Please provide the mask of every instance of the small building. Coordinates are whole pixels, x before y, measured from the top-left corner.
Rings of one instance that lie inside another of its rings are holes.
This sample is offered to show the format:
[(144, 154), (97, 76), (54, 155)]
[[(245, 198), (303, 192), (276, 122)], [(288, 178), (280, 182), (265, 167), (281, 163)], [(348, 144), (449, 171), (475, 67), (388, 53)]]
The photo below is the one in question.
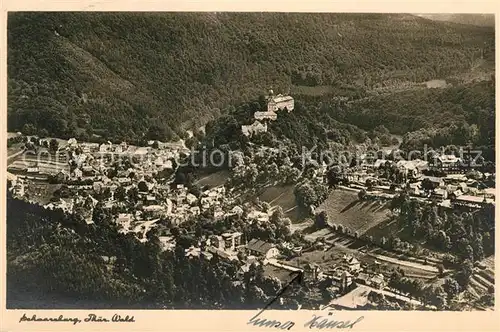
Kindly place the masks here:
[(173, 164), (171, 160), (167, 160), (165, 161), (164, 162), (164, 163), (162, 167), (164, 168), (162, 169), (173, 169)]
[(219, 208), (217, 209), (215, 209), (213, 213), (213, 217), (215, 221), (222, 220), (224, 218), (225, 214), (223, 210)]
[(360, 263), (355, 257), (351, 256), (344, 255), (344, 260), (345, 264), (349, 270), (349, 271), (353, 272), (357, 272), (361, 270), (361, 265)]
[(239, 206), (235, 206), (231, 211), (231, 214), (240, 216), (244, 213), (243, 209)]
[(151, 205), (156, 204), (157, 201), (155, 196), (153, 195), (146, 195), (144, 200), (145, 202), (145, 204)]
[(246, 247), (249, 252), (249, 254), (257, 256), (265, 257), (266, 259), (275, 258), (279, 255), (279, 250), (274, 246), (276, 245), (257, 239), (252, 239), (246, 246)]
[(386, 282), (384, 276), (381, 274), (370, 275), (366, 273), (362, 272), (360, 273), (359, 273), (355, 279), (356, 283), (365, 285), (373, 287), (378, 289), (382, 289), (386, 287)]
[(93, 167), (89, 165), (86, 165), (82, 167), (82, 171), (83, 175), (88, 176), (92, 176), (96, 174), (96, 173)]
[(83, 152), (86, 153), (91, 153), (99, 151), (99, 144), (97, 143), (83, 143), (79, 146), (81, 146)]
[(428, 163), (425, 161), (420, 160), (416, 159), (418, 160), (405, 161), (407, 160), (401, 160), (396, 163), (396, 165), (401, 172), (409, 179), (417, 179), (421, 177), (422, 173), (422, 171), (428, 168)]
[(368, 302), (368, 295), (371, 291), (366, 287), (358, 287), (350, 292), (340, 297), (335, 299), (331, 302), (329, 304), (330, 307), (336, 310), (358, 310), (366, 306)]
[(458, 197), (462, 196), (463, 194), (461, 190), (458, 190), (454, 191), (447, 196), (452, 200), (454, 200)]
[(164, 251), (173, 251), (175, 250), (176, 242), (175, 238), (172, 236), (159, 236), (158, 238), (160, 242), (161, 250)]
[(28, 167), (27, 169), (27, 173), (34, 174), (38, 174), (40, 171), (39, 167), (35, 166), (33, 167)]
[(407, 190), (410, 195), (415, 196), (420, 196), (424, 193), (423, 192), (420, 186), (420, 183), (412, 183), (408, 185)]
[(378, 169), (383, 166), (387, 163), (387, 160), (383, 159), (377, 159), (373, 164), (373, 169)]
[(80, 168), (76, 168), (73, 173), (73, 176), (76, 178), (80, 178), (84, 175), (83, 174), (82, 170), (78, 169)]
[(447, 175), (444, 179), (444, 180), (446, 183), (455, 184), (459, 184), (459, 183), (467, 181), (467, 177), (463, 174), (447, 174)]
[(256, 134), (264, 132), (267, 132), (267, 125), (266, 123), (262, 124), (262, 123), (256, 120), (255, 122), (250, 125), (242, 125), (241, 129), (243, 134), (248, 137), (250, 137)]
[(447, 199), (448, 195), (448, 191), (446, 189), (440, 188), (436, 188), (431, 194), (431, 198), (437, 199), (439, 200), (443, 200)]
[(190, 248), (186, 249), (185, 250), (185, 256), (189, 258), (195, 258), (200, 257), (201, 253), (201, 249), (196, 247), (191, 246)]
[(57, 183), (61, 183), (69, 179), (69, 174), (65, 171), (58, 171), (54, 176), (54, 178)]
[(462, 160), (454, 155), (440, 155), (432, 160), (429, 164), (430, 169), (432, 170), (436, 170), (446, 172), (453, 172), (460, 171), (461, 169)]
[(67, 142), (68, 146), (72, 147), (76, 147), (77, 145), (77, 140), (74, 138), (70, 138)]
[(134, 152), (134, 156), (137, 157), (143, 157), (150, 153), (151, 149), (150, 147), (138, 147)]
[(381, 274), (375, 274), (370, 280), (370, 285), (375, 288), (381, 289), (385, 288), (386, 284), (386, 282), (384, 276)]
[(214, 235), (209, 238), (209, 245), (210, 245), (216, 248), (223, 250), (225, 249), (225, 242), (222, 236), (216, 235)]
[(128, 224), (133, 220), (133, 216), (132, 214), (120, 213), (117, 218), (116, 221), (116, 223), (121, 224)]
[(454, 201), (453, 202), (454, 206), (461, 207), (466, 207), (470, 208), (477, 209), (481, 208), (487, 204), (494, 204), (494, 199), (478, 196), (466, 195), (462, 195), (457, 197), (456, 197)]
[(189, 209), (189, 210), (192, 215), (197, 216), (201, 214), (201, 210), (200, 207), (196, 206), (194, 206)]
[(247, 216), (248, 219), (251, 220), (256, 220), (260, 222), (268, 222), (269, 220), (269, 216), (267, 213), (255, 210), (253, 211), (251, 211)]
[(143, 211), (149, 213), (154, 217), (158, 217), (165, 211), (165, 207), (161, 205), (148, 205), (143, 207)]
[(118, 180), (117, 181), (120, 185), (125, 186), (131, 184), (132, 181), (130, 177), (120, 177), (116, 179)]
[(240, 245), (242, 233), (238, 232), (233, 232), (235, 233), (226, 233), (222, 234), (222, 237), (224, 241), (226, 250), (233, 250)]
[(427, 177), (422, 180), (422, 184), (423, 184), (427, 185), (433, 189), (435, 189), (439, 187), (443, 187), (445, 184), (443, 179), (438, 177)]
[(21, 197), (22, 196), (24, 196), (25, 192), (25, 188), (23, 183), (17, 182), (12, 189), (12, 191), (13, 195)]
[(277, 119), (277, 115), (274, 111), (260, 112), (258, 111), (254, 113), (254, 118), (257, 120), (271, 120), (273, 121)]
[(342, 291), (346, 290), (352, 283), (352, 274), (347, 271), (336, 270), (334, 274), (330, 277), (332, 281), (333, 286), (338, 288)]
[(168, 215), (172, 213), (173, 207), (173, 203), (171, 199), (167, 198), (166, 201), (166, 214)]
[(102, 181), (97, 181), (93, 183), (93, 188), (94, 192), (99, 193), (100, 193), (104, 185)]
[(194, 195), (190, 193), (186, 195), (186, 202), (190, 205), (191, 205), (197, 202), (198, 200), (198, 198)]
[(104, 143), (100, 145), (99, 148), (99, 152), (108, 152), (108, 151), (110, 147), (110, 146), (111, 145), (107, 144)]

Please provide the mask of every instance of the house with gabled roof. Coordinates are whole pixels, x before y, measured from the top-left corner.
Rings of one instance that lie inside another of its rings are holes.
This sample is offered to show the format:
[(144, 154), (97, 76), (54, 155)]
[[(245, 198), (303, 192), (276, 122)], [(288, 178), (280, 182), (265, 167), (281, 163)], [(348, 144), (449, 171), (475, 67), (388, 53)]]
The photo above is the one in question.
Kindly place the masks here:
[(276, 258), (280, 253), (279, 251), (274, 244), (263, 241), (259, 239), (253, 239), (247, 243), (246, 247), (249, 252), (249, 254), (266, 258), (267, 259)]

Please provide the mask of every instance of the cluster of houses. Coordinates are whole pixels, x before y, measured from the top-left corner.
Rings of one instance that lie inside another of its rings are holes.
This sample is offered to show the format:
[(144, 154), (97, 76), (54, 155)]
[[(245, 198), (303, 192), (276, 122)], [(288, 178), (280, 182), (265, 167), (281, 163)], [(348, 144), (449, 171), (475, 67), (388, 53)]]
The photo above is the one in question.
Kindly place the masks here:
[[(147, 183), (149, 192), (139, 192), (139, 197), (142, 201), (140, 205), (135, 213), (120, 213), (115, 220), (116, 224), (120, 226), (123, 233), (132, 232), (137, 233), (137, 227), (147, 225), (149, 228), (143, 228), (139, 240), (146, 241), (145, 235), (151, 227), (155, 227), (155, 223), (162, 218), (167, 219), (173, 225), (178, 225), (207, 211), (211, 213), (214, 220), (220, 220), (229, 215), (242, 214), (243, 210), (237, 206), (228, 211), (223, 204), (225, 195), (225, 187), (221, 186), (205, 190), (201, 194), (199, 198), (188, 191), (187, 187), (181, 184), (176, 185), (173, 189), (160, 185), (155, 182)], [(113, 198), (109, 198), (110, 205), (114, 202)]]
[(50, 177), (55, 177), (59, 182), (67, 180), (91, 180), (99, 176), (104, 175), (114, 162), (126, 158), (131, 162), (139, 165), (134, 170), (138, 175), (151, 176), (156, 173), (166, 170), (174, 170), (174, 161), (181, 155), (190, 152), (182, 143), (165, 143), (152, 141), (148, 142), (149, 146), (145, 147), (136, 147), (123, 142), (119, 144), (113, 144), (109, 142), (101, 144), (84, 142), (78, 143), (75, 138), (71, 138), (55, 152), (51, 152), (46, 148), (39, 148), (37, 152), (28, 151), (23, 154), (22, 159), (15, 161), (8, 166), (8, 171), (24, 178), (36, 180), (46, 180)]
[(308, 263), (304, 268), (289, 265), (288, 262), (270, 262), (271, 265), (290, 271), (300, 271), (304, 273), (305, 281), (314, 282), (320, 281), (323, 285), (333, 298), (339, 298), (355, 289), (359, 286), (368, 287), (373, 290), (382, 290), (387, 287), (387, 282), (384, 276), (379, 273), (365, 271), (358, 259), (351, 255), (344, 255), (339, 263), (332, 268), (323, 271), (317, 264)]
[[(71, 171), (61, 171), (55, 175), (65, 186), (69, 193), (56, 197), (50, 203), (43, 205), (48, 209), (60, 209), (69, 213), (77, 212), (88, 225), (93, 223), (93, 212), (99, 202), (101, 208), (110, 210), (121, 233), (134, 233), (140, 241), (147, 241), (147, 234), (150, 229), (158, 226), (160, 220), (167, 221), (172, 225), (179, 225), (202, 214), (212, 220), (217, 221), (231, 216), (264, 223), (269, 221), (271, 212), (262, 211), (252, 204), (240, 205), (236, 204), (224, 186), (206, 188), (195, 195), (183, 184), (173, 184), (173, 178), (158, 182), (153, 175), (159, 170), (171, 167), (171, 164), (160, 162), (157, 158), (170, 159), (183, 152), (182, 147), (163, 144), (139, 148), (130, 146), (125, 143), (117, 144), (106, 143), (102, 144), (86, 143), (79, 143), (74, 139), (70, 139), (62, 149), (67, 153)], [(211, 254), (218, 254), (225, 257), (233, 257), (241, 244), (241, 234), (231, 235), (229, 240), (227, 233), (208, 239), (205, 245)], [(12, 182), (11, 191), (21, 197), (26, 194), (24, 179), (9, 172)], [(126, 167), (115, 167), (116, 157), (125, 155), (142, 156)], [(165, 250), (175, 248), (175, 242), (171, 236), (161, 236), (160, 239)], [(265, 246), (259, 249), (256, 241), (247, 243), (249, 252), (259, 256)], [(195, 255), (199, 248), (192, 248), (189, 255)], [(133, 210), (130, 204), (132, 195), (134, 204)], [(265, 254), (266, 258), (274, 254)], [(270, 252), (278, 250), (273, 247)]]
[(256, 111), (254, 114), (254, 122), (249, 125), (242, 125), (241, 129), (243, 134), (246, 136), (251, 136), (255, 134), (263, 132), (267, 132), (267, 121), (276, 121), (278, 116), (276, 112), (286, 109), (289, 113), (294, 110), (294, 100), (291, 96), (287, 95), (283, 95), (279, 94), (275, 96), (273, 90), (270, 90), (267, 99), (267, 111)]
[[(268, 265), (275, 269), (281, 270), (285, 273), (302, 272), (306, 282), (326, 281), (326, 287), (332, 294), (339, 295), (344, 294), (359, 284), (366, 285), (376, 289), (382, 289), (386, 287), (386, 282), (384, 276), (380, 274), (364, 272), (359, 261), (354, 257), (350, 255), (344, 255), (341, 262), (338, 265), (331, 269), (323, 271), (318, 265), (309, 263), (304, 266), (295, 265), (290, 261), (282, 261), (278, 259), (281, 257), (280, 251), (276, 245), (259, 239), (252, 239), (244, 244), (241, 238), (242, 234), (238, 232), (235, 232), (207, 237), (203, 236), (198, 242), (198, 246), (192, 246), (184, 251), (187, 258), (203, 258), (209, 260), (215, 255), (226, 261), (239, 260), (238, 253), (243, 253), (245, 258), (239, 272), (243, 273), (249, 269), (252, 264), (259, 264)], [(171, 251), (174, 246), (173, 237), (164, 237), (164, 248), (170, 248)]]
[[(439, 155), (430, 162), (418, 159), (412, 160), (387, 161), (383, 158), (368, 162), (364, 161), (358, 169), (347, 174), (347, 178), (351, 187), (367, 190), (370, 195), (383, 198), (392, 198), (398, 192), (405, 189), (412, 197), (436, 202), (442, 206), (450, 208), (465, 207), (473, 209), (482, 207), (486, 204), (494, 204), (495, 199), (494, 174), (475, 172), (481, 176), (481, 180), (466, 177), (459, 157), (447, 155)], [(403, 184), (396, 185), (389, 180), (380, 177), (381, 171), (387, 162), (397, 170)], [(423, 175), (429, 170), (439, 171), (443, 176), (431, 176)]]

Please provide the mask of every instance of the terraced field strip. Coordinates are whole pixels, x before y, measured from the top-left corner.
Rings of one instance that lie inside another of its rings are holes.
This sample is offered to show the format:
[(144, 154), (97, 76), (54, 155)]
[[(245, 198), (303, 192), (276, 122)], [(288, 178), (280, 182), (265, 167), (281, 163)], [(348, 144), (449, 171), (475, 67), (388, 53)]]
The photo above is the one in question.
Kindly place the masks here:
[(473, 275), (470, 279), (470, 285), (477, 291), (481, 293), (484, 293), (488, 291), (487, 287), (481, 284), (475, 277), (475, 275)]
[(404, 266), (422, 270), (434, 273), (438, 273), (439, 272), (437, 268), (432, 266), (424, 265), (413, 262), (405, 261), (400, 260), (389, 257), (376, 254), (366, 253), (369, 255), (379, 260), (385, 261), (391, 263)]
[(480, 296), (477, 292), (472, 285), (468, 285), (467, 287), (467, 291), (474, 297), (479, 300)]
[(482, 284), (483, 286), (488, 287), (494, 287), (494, 284), (484, 278), (479, 274), (474, 274), (474, 276), (478, 282)]
[(492, 284), (496, 283), (495, 282), (494, 275), (494, 271), (487, 269), (489, 270), (483, 270), (478, 272), (478, 274), (488, 281)]
[(371, 251), (371, 253), (380, 254), (397, 259), (401, 259), (407, 261), (413, 262), (425, 265), (437, 265), (442, 263), (442, 260), (432, 257), (426, 257), (426, 260), (412, 256), (410, 256), (402, 254), (394, 253), (377, 247)]

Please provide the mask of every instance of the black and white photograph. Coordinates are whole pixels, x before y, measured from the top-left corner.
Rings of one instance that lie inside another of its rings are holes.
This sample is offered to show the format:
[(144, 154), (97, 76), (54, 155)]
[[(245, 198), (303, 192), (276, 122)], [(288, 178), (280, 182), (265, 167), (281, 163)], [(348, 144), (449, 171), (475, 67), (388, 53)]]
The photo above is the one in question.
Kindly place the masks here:
[[(20, 321), (37, 320), (24, 310), (50, 309), (111, 310), (162, 309), (253, 310), (411, 311), (493, 311), (495, 302), (495, 15), (491, 14), (236, 12), (148, 12), (20, 11), (7, 14), (7, 48), (6, 263), (6, 308), (20, 310)], [(256, 316), (249, 322), (262, 328), (271, 326)], [(356, 320), (338, 327), (352, 328)], [(313, 321), (309, 327), (324, 328)]]

